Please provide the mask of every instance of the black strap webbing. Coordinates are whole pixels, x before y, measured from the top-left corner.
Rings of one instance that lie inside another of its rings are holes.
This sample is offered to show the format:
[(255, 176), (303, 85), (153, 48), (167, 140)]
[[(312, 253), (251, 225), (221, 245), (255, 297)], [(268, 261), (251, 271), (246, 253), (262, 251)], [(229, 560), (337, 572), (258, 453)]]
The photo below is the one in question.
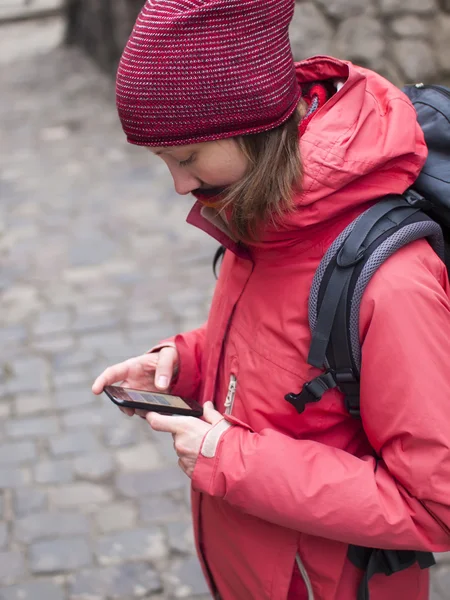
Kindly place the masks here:
[(387, 550), (367, 548), (356, 546), (349, 546), (348, 553), (349, 560), (357, 567), (363, 570), (364, 574), (358, 591), (357, 600), (370, 600), (369, 585), (371, 578), (376, 574), (382, 574), (389, 576), (409, 568), (417, 562), (421, 569), (429, 568), (435, 564), (435, 560), (433, 554), (429, 552), (412, 551), (404, 550)]

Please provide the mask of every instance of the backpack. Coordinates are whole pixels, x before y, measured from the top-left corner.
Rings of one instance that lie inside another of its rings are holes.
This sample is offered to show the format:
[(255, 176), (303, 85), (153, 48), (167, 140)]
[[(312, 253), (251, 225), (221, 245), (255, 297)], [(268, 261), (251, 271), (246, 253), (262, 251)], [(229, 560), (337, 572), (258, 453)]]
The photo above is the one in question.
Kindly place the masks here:
[[(348, 226), (331, 245), (316, 271), (309, 297), (309, 317), (312, 339), (308, 359), (308, 364), (325, 370), (322, 374), (304, 385), (300, 393), (290, 392), (285, 397), (301, 414), (309, 403), (318, 402), (326, 391), (336, 387), (343, 393), (346, 409), (355, 419), (360, 417), (359, 381), (361, 361), (361, 352), (359, 336), (359, 308), (365, 288), (378, 267), (397, 250), (415, 240), (425, 237), (450, 270), (450, 89), (443, 86), (420, 84), (403, 88), (415, 108), (429, 151), (428, 159), (413, 187), (403, 194), (385, 196)], [(417, 562), (421, 568), (428, 568), (435, 564), (433, 554), (427, 552), (386, 550), (350, 546), (348, 552), (348, 559), (364, 572), (357, 600), (369, 600), (369, 579), (378, 572), (388, 576), (408, 568)], [(214, 256), (213, 265), (214, 272), (225, 251), (221, 245)]]
[[(403, 89), (414, 105), (429, 151), (428, 159), (413, 187), (402, 195), (385, 196), (348, 226), (331, 245), (316, 271), (309, 297), (309, 318), (312, 337), (308, 359), (308, 364), (324, 370), (322, 374), (304, 385), (300, 393), (289, 393), (285, 397), (301, 414), (309, 403), (319, 401), (328, 389), (337, 388), (343, 393), (346, 409), (355, 419), (360, 417), (359, 385), (361, 361), (361, 350), (359, 336), (359, 309), (364, 290), (375, 272), (384, 261), (400, 248), (417, 239), (426, 238), (450, 271), (450, 89), (441, 86), (417, 84)], [(408, 568), (417, 562), (422, 569), (436, 564), (433, 555), (427, 552), (387, 550), (349, 546), (348, 559), (365, 572), (356, 600), (369, 600), (369, 580), (376, 573), (390, 575)]]

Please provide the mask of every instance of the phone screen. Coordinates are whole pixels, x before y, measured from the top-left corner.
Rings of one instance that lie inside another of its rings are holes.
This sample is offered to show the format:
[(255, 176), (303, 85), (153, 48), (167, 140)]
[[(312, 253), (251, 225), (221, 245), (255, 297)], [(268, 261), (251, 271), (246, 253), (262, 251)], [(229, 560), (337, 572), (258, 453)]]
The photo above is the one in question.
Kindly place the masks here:
[(192, 409), (181, 397), (162, 393), (137, 390), (115, 386), (107, 386), (105, 389), (109, 396), (120, 402), (143, 404), (165, 407), (179, 408), (184, 410), (191, 411)]
[(189, 405), (185, 402), (178, 396), (174, 396), (157, 393), (140, 391), (131, 390), (127, 389), (126, 392), (130, 399), (140, 403), (151, 404), (158, 404), (164, 406), (175, 406), (179, 408), (190, 410)]

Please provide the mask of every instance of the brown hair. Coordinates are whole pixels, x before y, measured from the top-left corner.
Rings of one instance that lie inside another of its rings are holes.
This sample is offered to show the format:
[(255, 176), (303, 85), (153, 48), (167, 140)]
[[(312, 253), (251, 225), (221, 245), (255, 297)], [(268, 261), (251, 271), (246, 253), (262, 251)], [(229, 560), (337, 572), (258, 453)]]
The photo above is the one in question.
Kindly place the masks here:
[(234, 231), (240, 240), (254, 240), (258, 238), (258, 228), (269, 220), (274, 222), (287, 212), (293, 210), (292, 196), (294, 191), (300, 187), (303, 174), (300, 155), (298, 125), (304, 113), (304, 106), (302, 102), (292, 116), (282, 125), (272, 130), (237, 138), (237, 142), (249, 162), (249, 168), (246, 175), (240, 181), (229, 188), (223, 200), (223, 207), (232, 206), (231, 223)]

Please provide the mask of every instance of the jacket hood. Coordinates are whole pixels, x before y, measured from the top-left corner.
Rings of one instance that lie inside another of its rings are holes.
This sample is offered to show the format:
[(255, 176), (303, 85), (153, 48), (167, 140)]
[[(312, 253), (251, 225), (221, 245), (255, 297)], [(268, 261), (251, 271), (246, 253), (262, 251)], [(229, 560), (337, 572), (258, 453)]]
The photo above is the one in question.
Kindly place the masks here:
[[(403, 92), (378, 74), (345, 61), (323, 56), (318, 56), (295, 64), (299, 84), (327, 80), (339, 81), (338, 90), (313, 116), (300, 140), (300, 148), (304, 174), (301, 189), (294, 198), (296, 209), (275, 226), (269, 225), (264, 228), (259, 242), (253, 246), (272, 247), (303, 243), (309, 246), (327, 238), (331, 241), (337, 232), (380, 197), (390, 193), (402, 193), (416, 180), (427, 157), (427, 150), (422, 131), (417, 121), (415, 109)], [(199, 221), (200, 207), (196, 206), (187, 220), (205, 229)]]

